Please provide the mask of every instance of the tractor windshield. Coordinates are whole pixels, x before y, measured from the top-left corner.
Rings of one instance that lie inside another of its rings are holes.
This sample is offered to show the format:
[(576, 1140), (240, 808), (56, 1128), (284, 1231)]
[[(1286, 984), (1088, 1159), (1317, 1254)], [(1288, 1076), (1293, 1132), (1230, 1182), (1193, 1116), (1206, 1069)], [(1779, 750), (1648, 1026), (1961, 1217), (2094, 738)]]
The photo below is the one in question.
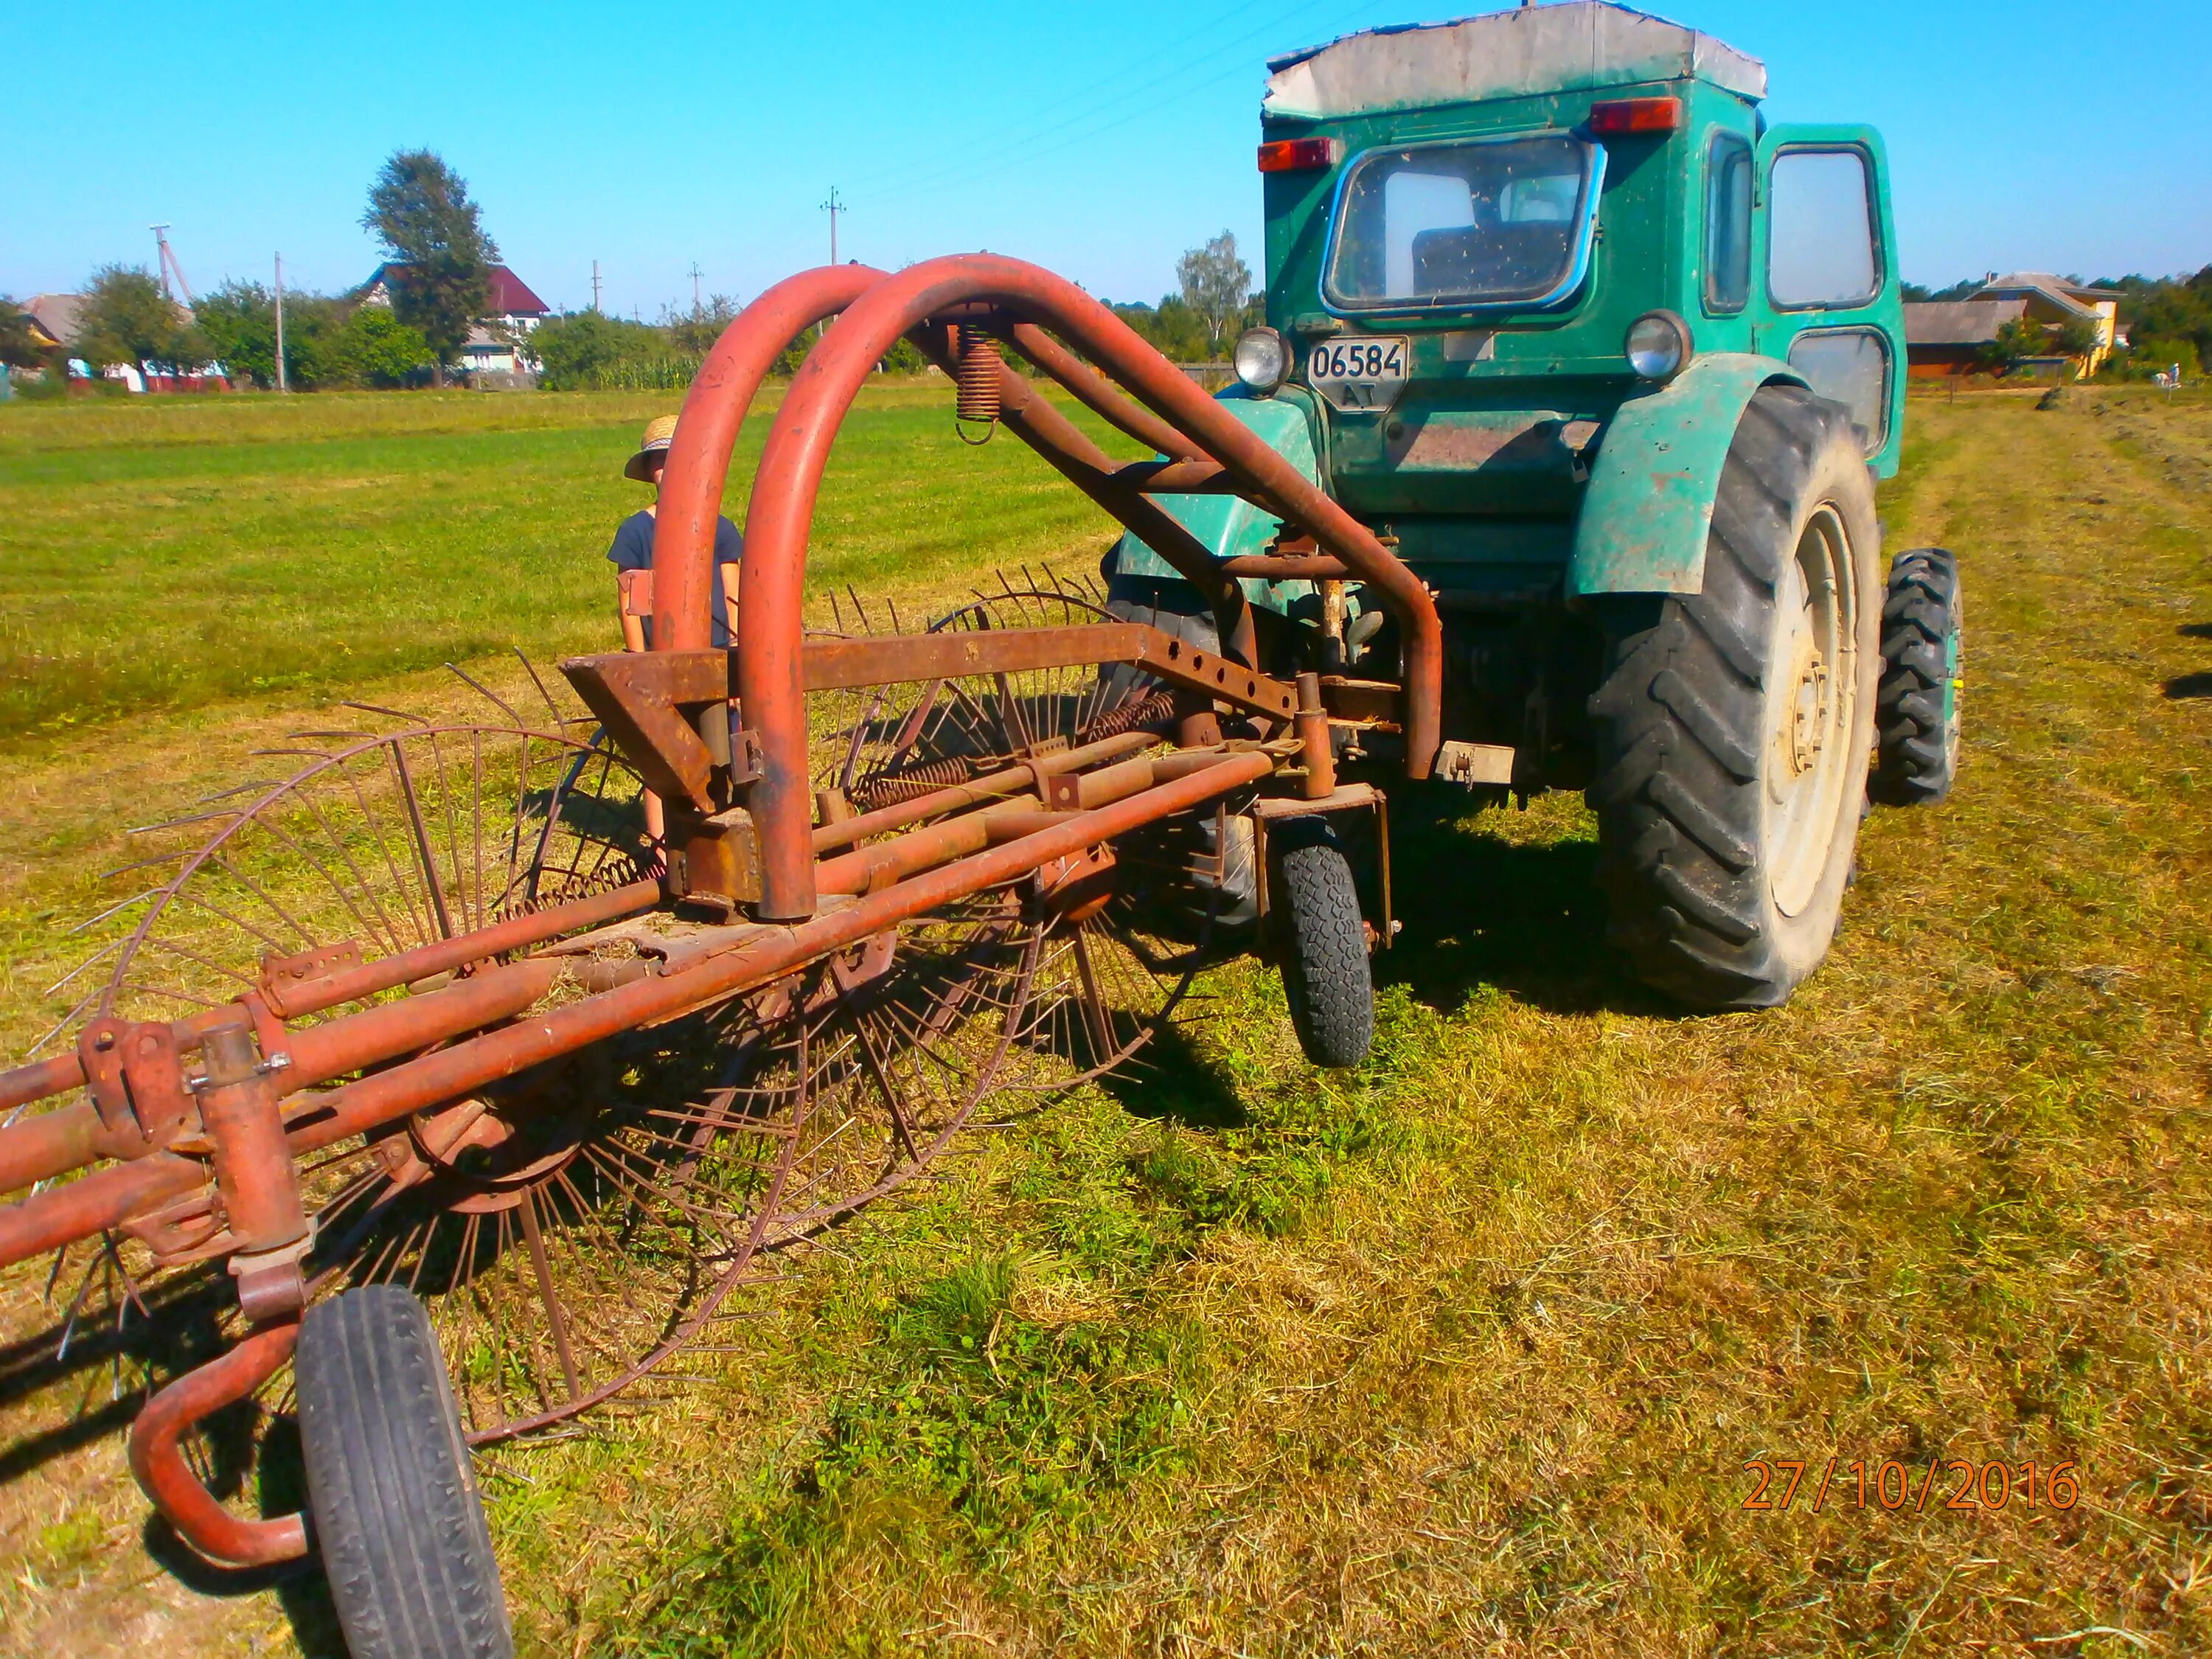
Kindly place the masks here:
[(1601, 152), (1565, 134), (1374, 150), (1360, 157), (1346, 178), (1338, 208), (1325, 290), (1329, 302), (1346, 310), (1450, 309), (1468, 306), (1545, 306), (1564, 298), (1577, 286), (1586, 263)]

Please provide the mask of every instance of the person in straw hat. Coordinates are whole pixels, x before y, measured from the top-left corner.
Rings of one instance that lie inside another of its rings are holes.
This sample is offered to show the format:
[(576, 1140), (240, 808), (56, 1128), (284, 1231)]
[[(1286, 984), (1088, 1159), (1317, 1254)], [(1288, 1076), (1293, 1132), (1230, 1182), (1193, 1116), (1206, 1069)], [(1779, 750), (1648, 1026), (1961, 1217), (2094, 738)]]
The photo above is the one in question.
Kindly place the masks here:
[[(607, 556), (617, 569), (620, 623), (626, 650), (642, 651), (650, 647), (653, 546), (660, 477), (677, 426), (676, 416), (659, 416), (647, 423), (639, 446), (624, 467), (624, 477), (653, 486), (654, 500), (618, 526)], [(714, 580), (710, 590), (711, 643), (714, 648), (728, 648), (734, 643), (730, 622), (738, 593), (742, 538), (735, 525), (725, 515), (717, 521), (714, 547)], [(665, 837), (665, 813), (660, 800), (648, 791), (643, 796), (646, 830), (656, 842)]]
[[(647, 425), (637, 451), (624, 465), (624, 477), (654, 486), (654, 501), (621, 522), (607, 556), (617, 569), (620, 596), (619, 612), (625, 648), (635, 651), (650, 647), (650, 576), (659, 488), (662, 471), (678, 424), (676, 416), (659, 416)], [(714, 549), (715, 580), (710, 591), (711, 642), (714, 648), (728, 648), (733, 642), (730, 623), (738, 592), (742, 539), (738, 530), (726, 516), (718, 518)]]

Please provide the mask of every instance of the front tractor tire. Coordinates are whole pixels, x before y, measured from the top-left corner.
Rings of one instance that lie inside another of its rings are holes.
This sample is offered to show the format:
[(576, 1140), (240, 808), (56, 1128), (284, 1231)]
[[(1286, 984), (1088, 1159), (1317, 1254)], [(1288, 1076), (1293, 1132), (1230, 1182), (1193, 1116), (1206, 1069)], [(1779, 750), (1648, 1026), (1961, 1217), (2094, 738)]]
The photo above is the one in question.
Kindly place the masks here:
[(1612, 936), (1644, 982), (1698, 1009), (1778, 1006), (1826, 957), (1851, 872), (1875, 728), (1881, 583), (1871, 478), (1847, 410), (1800, 386), (1778, 384), (1755, 392), (1738, 425), (1717, 493), (1700, 593), (1621, 600), (1610, 618), (1607, 672), (1590, 702), (1598, 754), (1588, 798), (1599, 817), (1601, 877), (1608, 896)]
[(1932, 805), (1948, 795), (1957, 775), (1960, 735), (1958, 692), (1961, 684), (1962, 597), (1956, 559), (1945, 549), (1923, 548), (1900, 552), (1891, 567), (1881, 625), (1882, 671), (1877, 698), (1878, 750), (1871, 792), (1875, 801), (1887, 805)]
[(1318, 1066), (1343, 1069), (1361, 1064), (1371, 1049), (1374, 1027), (1373, 992), (1366, 934), (1352, 867), (1334, 830), (1319, 816), (1284, 818), (1269, 835), (1270, 879), (1275, 898), (1273, 920), (1291, 1023), (1308, 1060)]

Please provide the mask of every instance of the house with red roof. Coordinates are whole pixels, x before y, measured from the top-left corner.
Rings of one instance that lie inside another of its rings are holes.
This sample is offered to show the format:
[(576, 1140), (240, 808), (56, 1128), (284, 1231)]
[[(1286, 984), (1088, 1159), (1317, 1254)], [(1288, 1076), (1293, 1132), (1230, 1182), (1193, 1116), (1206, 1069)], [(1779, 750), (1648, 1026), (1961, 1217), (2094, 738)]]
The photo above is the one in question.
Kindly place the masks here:
[[(522, 376), (536, 373), (537, 362), (528, 351), (528, 336), (551, 310), (506, 264), (491, 266), (487, 313), (475, 321), (461, 352), (463, 368), (472, 375)], [(380, 264), (357, 292), (362, 303), (389, 306), (392, 301), (389, 276), (404, 265), (389, 262)]]

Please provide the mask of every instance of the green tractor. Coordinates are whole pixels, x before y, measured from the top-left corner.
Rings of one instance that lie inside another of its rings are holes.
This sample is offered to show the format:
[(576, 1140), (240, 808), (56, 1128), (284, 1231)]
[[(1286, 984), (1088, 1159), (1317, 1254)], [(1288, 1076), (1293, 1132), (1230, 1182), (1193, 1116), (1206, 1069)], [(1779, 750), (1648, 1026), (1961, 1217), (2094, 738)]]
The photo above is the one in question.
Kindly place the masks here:
[[(1433, 25), (1370, 31), (1274, 60), (1263, 107), (1267, 322), (1237, 341), (1227, 408), (1363, 522), (1432, 590), (1447, 632), (1439, 778), (1490, 789), (1583, 788), (1598, 817), (1613, 936), (1642, 980), (1698, 1008), (1773, 1006), (1819, 966), (1834, 933), (1866, 803), (1936, 800), (1955, 769), (1960, 591), (1951, 556), (1923, 548), (1882, 565), (1873, 486), (1897, 469), (1905, 402), (1902, 317), (1882, 141), (1866, 126), (1768, 126), (1762, 64), (1705, 35), (1620, 6), (1575, 0)], [(1320, 671), (1344, 765), (1390, 755), (1397, 627), (1356, 581), (1244, 580), (1271, 660)], [(1111, 609), (1204, 641), (1215, 625), (1200, 592), (1132, 533), (1107, 558)], [(1174, 514), (1221, 557), (1297, 556), (1299, 535), (1240, 498), (1167, 497)], [(1367, 985), (1336, 987), (1288, 942), (1293, 1006), (1364, 1001)], [(1309, 1013), (1297, 1023), (1316, 1060), (1343, 1061)]]

